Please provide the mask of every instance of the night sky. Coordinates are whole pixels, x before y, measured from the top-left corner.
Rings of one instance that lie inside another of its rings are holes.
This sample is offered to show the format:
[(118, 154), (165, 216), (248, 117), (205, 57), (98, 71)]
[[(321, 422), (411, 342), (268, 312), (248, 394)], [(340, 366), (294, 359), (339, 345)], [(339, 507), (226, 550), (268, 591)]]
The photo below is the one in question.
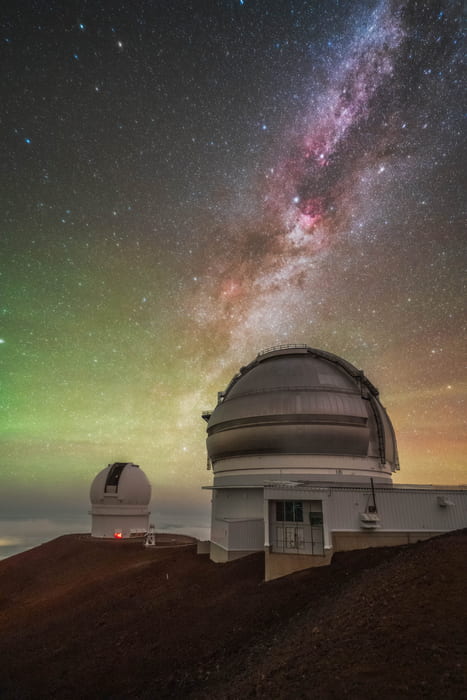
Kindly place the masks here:
[(212, 480), (206, 469), (204, 410), (210, 409), (233, 374), (266, 346), (302, 342), (340, 355), (359, 367), (379, 389), (398, 436), (401, 466), (398, 483), (466, 483), (465, 271), (467, 255), (463, 221), (465, 155), (462, 148), (461, 2), (379, 2), (326, 0), (67, 2), (3, 2), (0, 27), (1, 115), (1, 429), (0, 511), (17, 514), (66, 506), (87, 512), (89, 482), (108, 462), (130, 460), (141, 465), (153, 483), (153, 512), (189, 523), (196, 513), (208, 521), (208, 495), (199, 488)]

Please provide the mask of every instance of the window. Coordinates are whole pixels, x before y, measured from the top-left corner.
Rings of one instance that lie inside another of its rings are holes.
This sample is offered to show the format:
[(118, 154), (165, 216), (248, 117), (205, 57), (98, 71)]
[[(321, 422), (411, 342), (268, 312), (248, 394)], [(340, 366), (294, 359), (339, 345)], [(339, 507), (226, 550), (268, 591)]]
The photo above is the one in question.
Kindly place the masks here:
[(310, 519), (310, 523), (312, 527), (315, 526), (322, 526), (323, 524), (323, 516), (322, 512), (315, 512), (311, 511), (309, 515)]
[(276, 501), (276, 521), (297, 522), (303, 522), (303, 501)]

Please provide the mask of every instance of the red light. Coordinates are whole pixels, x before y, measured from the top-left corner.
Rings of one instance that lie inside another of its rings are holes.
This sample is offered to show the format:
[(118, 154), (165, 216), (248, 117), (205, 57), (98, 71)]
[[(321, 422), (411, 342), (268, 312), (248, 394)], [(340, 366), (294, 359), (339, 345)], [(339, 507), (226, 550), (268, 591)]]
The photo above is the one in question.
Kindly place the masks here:
[(122, 537), (122, 532), (118, 531), (117, 530), (114, 534), (114, 538), (119, 539), (123, 538)]

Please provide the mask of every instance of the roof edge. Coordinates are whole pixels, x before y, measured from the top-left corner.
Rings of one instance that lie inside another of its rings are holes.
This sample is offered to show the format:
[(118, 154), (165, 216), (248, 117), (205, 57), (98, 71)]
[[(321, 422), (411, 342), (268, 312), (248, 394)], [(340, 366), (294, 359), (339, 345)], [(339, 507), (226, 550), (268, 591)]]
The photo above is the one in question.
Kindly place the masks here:
[(321, 358), (333, 363), (340, 367), (359, 383), (362, 395), (365, 394), (364, 387), (373, 397), (379, 397), (379, 391), (365, 375), (363, 371), (359, 369), (346, 360), (330, 352), (311, 347), (306, 344), (285, 344), (267, 348), (259, 352), (254, 360), (247, 365), (240, 368), (229, 383), (224, 391), (219, 392), (218, 399), (218, 403), (222, 403), (235, 384), (246, 374), (257, 365), (271, 357), (278, 357), (286, 355), (300, 355), (309, 354), (315, 357)]

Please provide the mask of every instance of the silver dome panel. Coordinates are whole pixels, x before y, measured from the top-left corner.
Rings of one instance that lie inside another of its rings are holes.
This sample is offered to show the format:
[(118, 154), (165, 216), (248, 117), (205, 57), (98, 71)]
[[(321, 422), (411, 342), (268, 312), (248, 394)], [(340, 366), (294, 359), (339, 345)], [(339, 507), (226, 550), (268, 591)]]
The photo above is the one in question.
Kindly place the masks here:
[(239, 371), (224, 392), (220, 392), (218, 406), (207, 416), (207, 441), (208, 454), (215, 468), (216, 460), (245, 455), (283, 454), (288, 455), (300, 454), (379, 458), (380, 464), (388, 464), (393, 470), (398, 468), (395, 437), (389, 417), (378, 399), (378, 391), (362, 372), (342, 358), (304, 345), (272, 348), (259, 354), (254, 361)]

